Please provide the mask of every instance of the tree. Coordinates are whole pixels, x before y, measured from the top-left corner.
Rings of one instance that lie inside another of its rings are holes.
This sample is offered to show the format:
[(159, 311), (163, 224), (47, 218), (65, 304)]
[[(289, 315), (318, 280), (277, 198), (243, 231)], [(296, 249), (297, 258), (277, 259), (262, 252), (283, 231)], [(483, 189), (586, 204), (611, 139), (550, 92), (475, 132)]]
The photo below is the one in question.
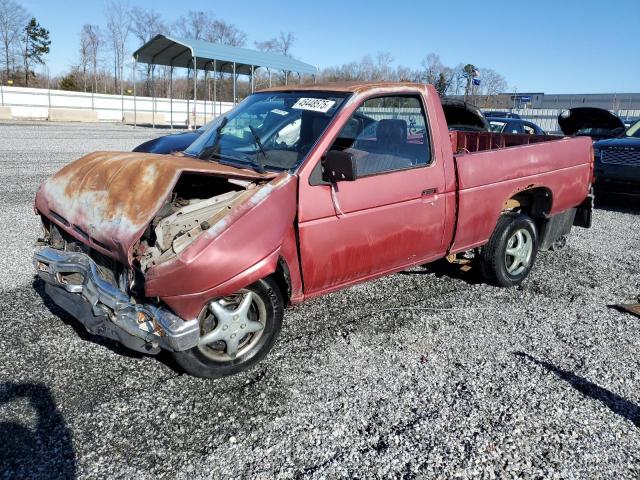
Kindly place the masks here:
[(128, 5), (119, 0), (110, 3), (107, 10), (107, 28), (112, 49), (114, 56), (114, 84), (116, 92), (120, 86), (120, 94), (123, 95), (123, 88), (124, 66), (127, 40), (131, 31), (131, 18)]
[(476, 71), (476, 67), (472, 64), (466, 64), (463, 68), (463, 75), (466, 81), (465, 92), (465, 99), (471, 94), (471, 90), (474, 73)]
[[(166, 26), (163, 21), (160, 14), (151, 9), (143, 9), (139, 7), (134, 7), (131, 12), (131, 31), (141, 44), (145, 44), (155, 36), (166, 32)], [(147, 63), (146, 68), (146, 94), (150, 95), (152, 90), (151, 79), (152, 70), (155, 66)]]
[(87, 92), (87, 73), (89, 66), (91, 62), (91, 40), (90, 31), (86, 30), (89, 25), (84, 25), (82, 30), (80, 34), (79, 57), (80, 62), (79, 64), (82, 74), (83, 91)]
[(444, 96), (446, 93), (449, 87), (449, 82), (446, 77), (444, 72), (440, 72), (438, 79), (435, 83), (435, 86), (434, 84), (436, 90), (440, 96)]
[(24, 42), (23, 61), (25, 72), (25, 84), (28, 88), (29, 82), (29, 77), (35, 74), (30, 70), (33, 63), (44, 64), (43, 55), (50, 53), (49, 31), (39, 25), (35, 18), (31, 18), (24, 29), (23, 44)]
[[(258, 50), (276, 53), (287, 56), (291, 56), (291, 50), (296, 38), (292, 32), (288, 32), (286, 33), (281, 31), (279, 36), (259, 42), (255, 42), (254, 44)], [(285, 71), (284, 74), (285, 83), (289, 72)]]
[(235, 25), (227, 23), (222, 20), (214, 20), (205, 26), (204, 39), (210, 42), (239, 47), (246, 45), (246, 34), (237, 28)]
[(208, 27), (210, 26), (213, 20), (210, 14), (202, 11), (189, 11), (186, 15), (181, 17), (174, 23), (174, 27), (178, 32), (181, 37), (194, 40), (202, 40)]
[(24, 26), (28, 20), (28, 15), (24, 8), (12, 0), (2, 0), (0, 3), (0, 38), (4, 63), (4, 81), (8, 80), (11, 76), (12, 66), (15, 62), (16, 52), (20, 50), (19, 44), (20, 36)]
[(435, 85), (444, 66), (441, 62), (439, 55), (433, 53), (429, 53), (426, 57), (421, 63), (423, 70), (424, 68), (423, 79), (424, 81), (429, 84)]
[(259, 42), (254, 43), (257, 49), (263, 51), (277, 53), (287, 56), (291, 56), (291, 49), (296, 39), (292, 32), (280, 32), (279, 36)]
[[(81, 58), (83, 55), (83, 48), (82, 44), (86, 42), (86, 46), (88, 57), (88, 63), (90, 63), (92, 71), (92, 91), (97, 92), (97, 80), (99, 56), (100, 49), (103, 42), (103, 34), (98, 25), (84, 24), (81, 34)], [(85, 92), (86, 90), (86, 84), (85, 86)]]
[(378, 52), (376, 59), (376, 65), (374, 70), (374, 74), (372, 80), (376, 80), (389, 81), (393, 79), (393, 73), (391, 68), (391, 64), (393, 63), (394, 59), (390, 52)]
[(131, 31), (138, 40), (143, 44), (149, 41), (155, 36), (166, 32), (167, 28), (160, 14), (152, 9), (144, 9), (139, 7), (135, 7), (130, 11), (131, 21)]
[(77, 79), (77, 75), (78, 71), (74, 70), (62, 78), (59, 83), (59, 87), (61, 90), (72, 91), (79, 91), (80, 89)]
[(503, 76), (498, 73), (494, 70), (489, 68), (481, 68), (482, 76), (481, 93), (485, 95), (496, 95), (503, 92), (507, 89), (507, 83)]

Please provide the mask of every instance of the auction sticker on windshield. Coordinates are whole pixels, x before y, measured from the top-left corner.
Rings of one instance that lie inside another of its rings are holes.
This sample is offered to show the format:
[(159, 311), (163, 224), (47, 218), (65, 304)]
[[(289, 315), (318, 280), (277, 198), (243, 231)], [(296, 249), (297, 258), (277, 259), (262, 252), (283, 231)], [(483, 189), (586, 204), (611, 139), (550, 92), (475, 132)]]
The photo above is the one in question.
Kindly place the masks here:
[(317, 98), (301, 98), (291, 107), (294, 109), (315, 111), (325, 113), (335, 104), (334, 100), (323, 99)]

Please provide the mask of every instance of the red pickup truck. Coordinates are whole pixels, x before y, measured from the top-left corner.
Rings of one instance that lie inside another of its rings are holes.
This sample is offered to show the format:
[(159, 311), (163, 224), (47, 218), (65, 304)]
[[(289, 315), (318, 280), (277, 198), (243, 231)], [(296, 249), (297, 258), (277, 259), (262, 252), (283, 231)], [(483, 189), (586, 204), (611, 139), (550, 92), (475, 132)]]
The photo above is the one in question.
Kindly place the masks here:
[(45, 232), (33, 261), (51, 299), (83, 323), (90, 332), (112, 338), (135, 350), (151, 353), (169, 349), (187, 373), (212, 378), (239, 372), (261, 360), (273, 345), (281, 327), (284, 307), (377, 277), (445, 258), (453, 263), (472, 261), (492, 284), (508, 287), (522, 282), (532, 267), (538, 250), (560, 245), (572, 226), (591, 226), (593, 155), (590, 139), (449, 130), (437, 92), (430, 86), (400, 83), (290, 85), (253, 94), (215, 123), (182, 154), (166, 155), (96, 151), (66, 166), (42, 184), (34, 202)]

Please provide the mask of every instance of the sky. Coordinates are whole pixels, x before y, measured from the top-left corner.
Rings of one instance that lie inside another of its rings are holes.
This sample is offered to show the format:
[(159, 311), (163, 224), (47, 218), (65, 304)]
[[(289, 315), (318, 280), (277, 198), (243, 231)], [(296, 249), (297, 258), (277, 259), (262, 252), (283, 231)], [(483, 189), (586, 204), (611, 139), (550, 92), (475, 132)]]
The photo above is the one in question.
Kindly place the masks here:
[[(247, 0), (224, 1), (218, 0), (183, 2), (172, 0), (139, 0), (129, 4), (157, 10), (169, 24), (190, 9), (207, 11), (244, 31), (248, 37), (247, 47), (253, 47), (254, 42), (276, 36), (281, 31), (292, 31), (297, 38), (292, 53), (296, 58), (321, 68), (359, 60), (368, 53), (391, 52), (396, 64), (417, 68), (429, 52), (438, 53), (445, 65), (454, 66), (460, 63), (469, 63), (494, 69), (505, 77), (511, 90), (522, 92), (566, 93), (627, 93), (640, 91), (640, 0), (548, 0), (499, 2), (459, 0), (455, 1), (407, 0), (396, 2), (373, 0), (366, 1), (346, 0), (279, 0), (275, 2)], [(51, 34), (51, 51), (47, 62), (52, 74), (62, 73), (77, 62), (79, 33), (84, 23), (104, 25), (108, 0), (18, 0)], [(132, 50), (139, 46), (132, 42)]]

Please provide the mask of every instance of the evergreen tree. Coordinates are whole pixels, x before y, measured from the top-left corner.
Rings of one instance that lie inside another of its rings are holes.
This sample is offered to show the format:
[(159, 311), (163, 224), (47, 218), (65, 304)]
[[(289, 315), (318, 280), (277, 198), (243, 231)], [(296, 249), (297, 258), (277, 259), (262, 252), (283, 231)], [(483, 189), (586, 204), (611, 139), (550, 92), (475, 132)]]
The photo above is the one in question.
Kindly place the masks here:
[(47, 54), (51, 51), (49, 47), (51, 43), (48, 30), (40, 26), (40, 24), (32, 17), (25, 28), (25, 34), (23, 39), (24, 45), (23, 56), (25, 72), (25, 84), (28, 88), (29, 77), (34, 74), (31, 70), (32, 63), (44, 64), (43, 55)]

